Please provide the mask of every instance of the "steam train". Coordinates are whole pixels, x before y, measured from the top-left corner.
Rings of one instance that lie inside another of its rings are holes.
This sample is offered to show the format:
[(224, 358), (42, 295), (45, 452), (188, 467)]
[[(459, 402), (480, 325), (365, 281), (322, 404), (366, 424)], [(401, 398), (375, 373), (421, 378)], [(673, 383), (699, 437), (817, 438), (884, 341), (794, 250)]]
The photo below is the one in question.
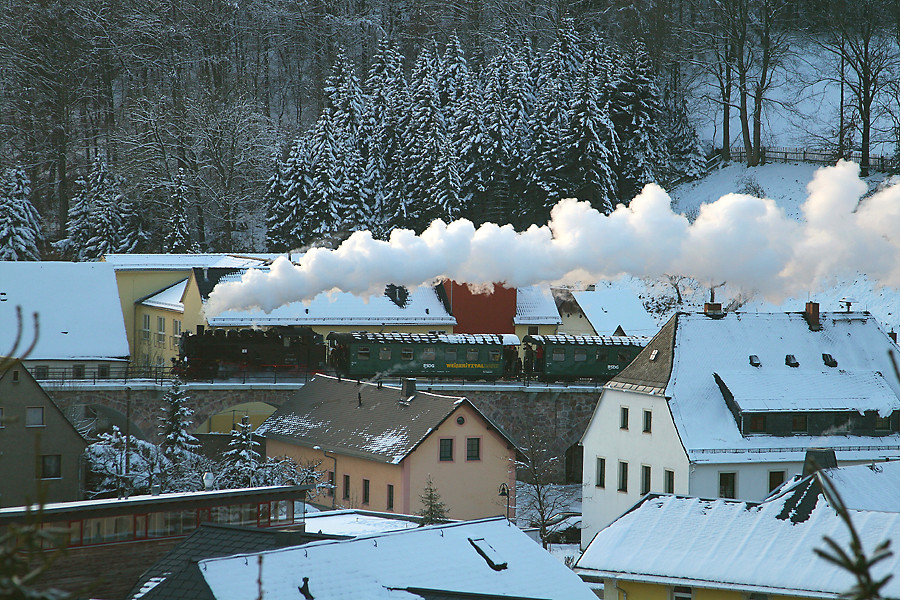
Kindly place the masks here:
[(528, 335), (520, 342), (518, 336), (507, 334), (329, 333), (327, 341), (308, 327), (277, 327), (265, 331), (213, 329), (196, 335), (183, 335), (178, 367), (184, 377), (190, 379), (226, 378), (235, 374), (264, 372), (293, 373), (332, 372), (348, 378), (384, 378), (421, 377), (431, 379), (500, 380), (534, 379), (547, 382), (580, 380), (605, 381), (613, 377), (633, 360), (650, 339), (645, 337), (618, 336)]

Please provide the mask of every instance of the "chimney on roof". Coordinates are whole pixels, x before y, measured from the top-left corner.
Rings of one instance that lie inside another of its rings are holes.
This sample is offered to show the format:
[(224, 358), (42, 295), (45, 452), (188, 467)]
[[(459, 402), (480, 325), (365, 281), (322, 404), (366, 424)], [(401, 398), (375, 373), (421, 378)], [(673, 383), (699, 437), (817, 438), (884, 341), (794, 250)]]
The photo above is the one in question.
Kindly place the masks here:
[(724, 316), (724, 312), (722, 308), (722, 304), (717, 302), (708, 302), (704, 304), (704, 309), (703, 311), (706, 316), (716, 318)]
[(837, 463), (834, 449), (822, 448), (807, 448), (802, 475), (805, 477), (817, 471), (837, 467)]
[(819, 304), (816, 302), (806, 302), (806, 306), (803, 314), (811, 331), (820, 331), (822, 328), (819, 315)]
[(894, 343), (897, 343), (897, 333), (892, 329), (888, 334), (891, 339)]
[(407, 400), (416, 394), (416, 378), (406, 378), (402, 380), (401, 391), (402, 400)]

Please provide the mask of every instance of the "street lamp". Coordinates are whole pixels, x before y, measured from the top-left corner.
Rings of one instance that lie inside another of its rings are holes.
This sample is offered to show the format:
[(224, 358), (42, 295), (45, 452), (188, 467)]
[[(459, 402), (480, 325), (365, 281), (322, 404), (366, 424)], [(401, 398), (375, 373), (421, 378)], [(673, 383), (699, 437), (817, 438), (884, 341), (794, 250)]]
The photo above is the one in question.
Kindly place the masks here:
[(509, 520), (510, 496), (510, 491), (509, 486), (505, 483), (501, 483), (499, 489), (498, 496), (505, 497), (506, 501), (506, 518), (508, 522)]
[[(336, 481), (336, 467), (337, 463), (336, 456), (332, 454), (332, 456), (328, 455), (329, 451), (324, 449), (320, 445), (316, 445), (312, 447), (315, 450), (321, 450), (326, 458), (329, 458), (334, 461), (334, 468), (333, 472), (335, 483)], [(330, 482), (332, 486), (331, 488), (332, 502), (332, 509), (334, 510), (336, 507), (336, 495), (335, 484), (334, 482)]]

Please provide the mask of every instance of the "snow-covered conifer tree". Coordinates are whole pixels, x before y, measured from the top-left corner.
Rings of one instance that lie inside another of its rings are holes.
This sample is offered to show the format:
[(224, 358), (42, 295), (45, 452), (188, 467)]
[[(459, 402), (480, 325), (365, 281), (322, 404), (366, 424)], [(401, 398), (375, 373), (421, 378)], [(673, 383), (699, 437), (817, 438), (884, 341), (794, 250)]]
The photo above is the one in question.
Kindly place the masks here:
[(256, 448), (261, 444), (253, 438), (252, 426), (245, 416), (233, 431), (228, 450), (223, 455), (223, 467), (218, 479), (220, 487), (242, 488), (255, 486), (256, 473), (260, 465), (260, 455)]
[(706, 171), (706, 161), (700, 140), (695, 128), (691, 125), (686, 110), (684, 98), (676, 92), (669, 92), (664, 99), (662, 129), (665, 137), (668, 157), (666, 162), (665, 183), (670, 184), (682, 178), (690, 180), (702, 177)]
[(173, 460), (199, 449), (199, 441), (189, 432), (192, 422), (193, 410), (187, 405), (189, 398), (181, 380), (177, 377), (172, 380), (171, 385), (162, 398), (163, 404), (163, 413), (160, 419), (160, 431), (165, 455)]
[(169, 225), (163, 244), (163, 252), (172, 254), (193, 253), (199, 252), (199, 246), (191, 240), (187, 214), (187, 187), (186, 176), (183, 168), (179, 168), (172, 183)]
[(40, 246), (43, 240), (40, 215), (31, 203), (29, 198), (31, 191), (29, 179), (23, 168), (13, 168), (6, 171), (0, 181), (0, 260), (17, 261), (40, 260)]

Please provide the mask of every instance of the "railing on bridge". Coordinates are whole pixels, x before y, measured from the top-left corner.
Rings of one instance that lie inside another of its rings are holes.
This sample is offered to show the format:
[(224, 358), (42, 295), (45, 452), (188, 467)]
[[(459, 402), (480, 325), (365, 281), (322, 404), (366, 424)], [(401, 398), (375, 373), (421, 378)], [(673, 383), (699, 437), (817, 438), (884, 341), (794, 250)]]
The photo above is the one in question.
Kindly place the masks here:
[[(159, 385), (169, 384), (175, 377), (176, 371), (171, 367), (137, 366), (133, 365), (121, 366), (113, 366), (101, 365), (97, 367), (76, 366), (63, 368), (38, 366), (31, 369), (32, 375), (43, 385), (53, 387), (69, 385), (90, 385), (114, 383), (126, 383), (133, 381), (153, 382)], [(202, 378), (182, 377), (186, 381), (194, 382), (267, 383), (304, 383), (312, 377), (314, 373), (293, 369), (277, 370), (266, 371), (230, 371), (217, 373), (213, 378)]]

